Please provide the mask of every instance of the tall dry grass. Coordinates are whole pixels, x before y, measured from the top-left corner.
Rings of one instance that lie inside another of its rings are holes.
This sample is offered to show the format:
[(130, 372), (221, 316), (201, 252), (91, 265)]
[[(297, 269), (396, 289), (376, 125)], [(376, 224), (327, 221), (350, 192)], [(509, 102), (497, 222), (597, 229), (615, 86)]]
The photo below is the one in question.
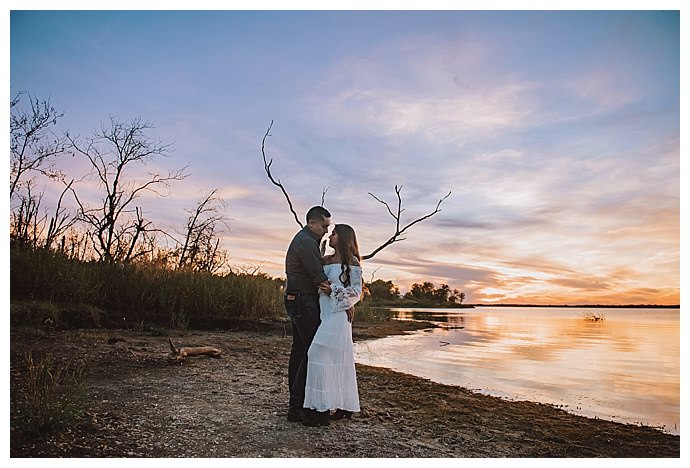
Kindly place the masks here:
[(68, 258), (58, 252), (42, 249), (35, 250), (16, 244), (10, 246), (10, 294), (12, 302), (56, 304), (55, 308), (41, 314), (31, 307), (14, 307), (12, 314), (12, 323), (20, 323), (31, 314), (31, 321), (43, 321), (49, 318), (53, 322), (77, 325), (106, 326), (118, 326), (148, 323), (182, 328), (191, 327), (216, 327), (236, 320), (258, 320), (285, 316), (280, 281), (264, 275), (228, 274), (223, 276), (202, 272), (172, 270), (150, 265), (109, 264), (100, 262), (84, 262)]
[(83, 414), (86, 391), (85, 366), (81, 363), (72, 363), (68, 364), (59, 362), (49, 355), (34, 357), (33, 353), (26, 353), (23, 365), (12, 370), (13, 376), (10, 402), (11, 406), (11, 424), (13, 428), (33, 433), (43, 438), (55, 430), (75, 424)]

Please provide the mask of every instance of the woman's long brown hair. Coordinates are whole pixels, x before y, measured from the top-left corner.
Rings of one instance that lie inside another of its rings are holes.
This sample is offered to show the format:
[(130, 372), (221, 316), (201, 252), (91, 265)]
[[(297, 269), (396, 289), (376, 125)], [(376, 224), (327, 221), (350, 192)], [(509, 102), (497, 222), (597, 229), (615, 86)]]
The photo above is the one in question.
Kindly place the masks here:
[(336, 224), (334, 229), (337, 234), (337, 248), (341, 261), (341, 270), (340, 279), (343, 285), (346, 287), (350, 286), (350, 264), (355, 257), (361, 263), (361, 256), (359, 252), (359, 248), (355, 232), (351, 226), (344, 224)]

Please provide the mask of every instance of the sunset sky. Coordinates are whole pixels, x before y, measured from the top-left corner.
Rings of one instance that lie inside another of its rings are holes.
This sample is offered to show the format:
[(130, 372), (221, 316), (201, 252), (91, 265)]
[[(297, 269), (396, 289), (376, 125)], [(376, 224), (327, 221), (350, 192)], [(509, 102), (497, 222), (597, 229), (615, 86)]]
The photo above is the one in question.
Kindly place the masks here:
[[(409, 229), (405, 241), (389, 246), (365, 264), (365, 277), (392, 280), (405, 292), (413, 282), (445, 283), (466, 293), (466, 301), (554, 304), (680, 303), (680, 16), (679, 11), (265, 11), (15, 11), (10, 14), (10, 95), (26, 90), (65, 112), (56, 128), (86, 137), (113, 116), (125, 121), (138, 117), (155, 125), (150, 135), (172, 145), (172, 157), (158, 160), (155, 168), (166, 170), (190, 165), (187, 178), (173, 185), (169, 197), (146, 196), (139, 201), (145, 215), (168, 232), (181, 234), (189, 210), (213, 187), (226, 199), (230, 229), (223, 238), (234, 268), (255, 267), (273, 276), (283, 276), (285, 249), (298, 228), (280, 191), (267, 180), (261, 157), (261, 141), (271, 121), (275, 122), (266, 146), (274, 175), (282, 180), (299, 214), (320, 203), (323, 187), (328, 187), (325, 202), (335, 222), (353, 225), (363, 253), (369, 253), (392, 234), (395, 224), (384, 206), (367, 193), (395, 204), (395, 185), (402, 185), (403, 224), (432, 211), (441, 197), (453, 192), (435, 216)], [(89, 168), (76, 156), (57, 164), (72, 177), (81, 178)], [(84, 180), (76, 189), (87, 198), (95, 182)], [(31, 2), (11, 2), (16, 10)]]

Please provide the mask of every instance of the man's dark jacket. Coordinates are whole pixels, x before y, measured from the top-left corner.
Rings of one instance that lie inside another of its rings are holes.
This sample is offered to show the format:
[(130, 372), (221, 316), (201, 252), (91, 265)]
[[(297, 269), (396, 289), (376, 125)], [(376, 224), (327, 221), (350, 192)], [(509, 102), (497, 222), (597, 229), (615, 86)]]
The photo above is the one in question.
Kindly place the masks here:
[(319, 238), (306, 226), (296, 234), (288, 248), (285, 261), (287, 281), (286, 286), (286, 294), (318, 294), (318, 285), (328, 279), (324, 272), (322, 262), (322, 258), (319, 247)]

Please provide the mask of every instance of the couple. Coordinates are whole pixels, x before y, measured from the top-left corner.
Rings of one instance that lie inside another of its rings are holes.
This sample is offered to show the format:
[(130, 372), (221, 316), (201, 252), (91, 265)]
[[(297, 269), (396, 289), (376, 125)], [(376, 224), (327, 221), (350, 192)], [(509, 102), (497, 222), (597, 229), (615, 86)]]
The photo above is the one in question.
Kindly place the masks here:
[[(329, 419), (351, 418), (352, 413), (360, 410), (353, 351), (351, 322), (354, 314), (353, 305), (360, 299), (362, 292), (362, 273), (360, 263), (361, 259), (354, 230), (348, 225), (336, 224), (329, 238), (329, 245), (335, 250), (334, 254), (322, 257), (319, 247), (319, 242), (329, 229), (331, 215), (324, 207), (316, 206), (309, 210), (306, 217), (307, 225), (295, 235), (288, 249), (286, 257), (286, 275), (285, 306), (292, 323), (293, 340), (289, 364), (289, 378), (290, 394), (288, 420), (295, 422), (299, 421), (308, 426), (329, 425)], [(331, 408), (337, 410), (330, 415)]]

